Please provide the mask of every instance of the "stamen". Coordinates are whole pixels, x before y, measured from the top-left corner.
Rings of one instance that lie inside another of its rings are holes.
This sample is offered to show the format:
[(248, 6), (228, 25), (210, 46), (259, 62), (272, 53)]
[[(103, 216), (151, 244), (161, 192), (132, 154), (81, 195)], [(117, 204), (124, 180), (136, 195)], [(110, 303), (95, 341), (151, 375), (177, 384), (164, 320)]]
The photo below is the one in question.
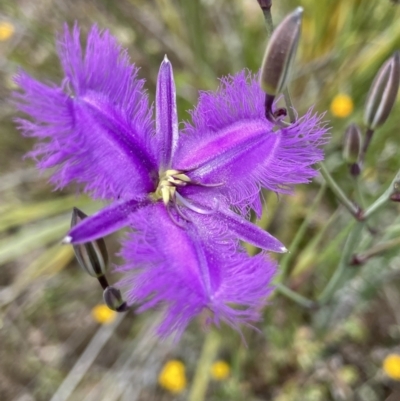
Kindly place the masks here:
[(177, 202), (174, 203), (175, 209), (177, 212), (184, 220), (191, 221), (191, 219), (184, 214)]
[[(194, 212), (205, 215), (214, 213), (214, 208), (211, 210), (207, 210), (193, 204), (180, 195), (177, 189), (184, 186), (191, 184), (207, 187), (217, 187), (223, 185), (223, 183), (217, 183), (205, 184), (198, 182), (193, 182), (190, 177), (180, 171), (171, 169), (160, 173), (158, 186), (155, 192), (151, 194), (151, 198), (155, 201), (162, 200), (172, 221), (179, 227), (184, 227), (184, 222), (192, 221), (185, 214), (180, 206), (182, 205)], [(171, 210), (173, 205), (176, 210)]]
[(225, 184), (223, 183), (203, 183), (196, 181), (191, 181), (191, 184), (204, 187), (208, 187), (212, 188), (222, 186)]
[(165, 206), (167, 207), (166, 208), (169, 216), (173, 222), (173, 223), (182, 228), (186, 227), (185, 226), (185, 225), (177, 220), (173, 214), (171, 210), (171, 208), (169, 204)]
[(175, 195), (175, 196), (181, 203), (189, 209), (200, 214), (208, 215), (209, 214), (213, 214), (214, 212), (214, 210), (206, 210), (194, 205), (181, 196), (177, 191)]

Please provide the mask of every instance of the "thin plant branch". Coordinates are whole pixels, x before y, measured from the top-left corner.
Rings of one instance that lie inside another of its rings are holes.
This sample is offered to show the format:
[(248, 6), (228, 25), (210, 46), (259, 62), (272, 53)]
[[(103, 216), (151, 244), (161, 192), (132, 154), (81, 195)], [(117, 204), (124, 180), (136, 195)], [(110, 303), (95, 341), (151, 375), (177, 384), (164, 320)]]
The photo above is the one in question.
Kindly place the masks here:
[(318, 298), (318, 303), (325, 304), (330, 301), (330, 300), (343, 281), (345, 281), (346, 271), (349, 270), (349, 266), (351, 262), (351, 256), (354, 252), (357, 243), (359, 243), (360, 237), (364, 226), (364, 222), (357, 222), (348, 236), (343, 249), (341, 258), (338, 266), (328, 283)]
[(390, 199), (391, 195), (393, 195), (395, 188), (396, 184), (400, 181), (400, 170), (399, 170), (394, 178), (391, 183), (383, 194), (372, 204), (363, 212), (361, 216), (363, 220), (366, 220), (373, 214), (377, 211), (381, 209)]
[(201, 401), (205, 400), (205, 397), (209, 383), (211, 366), (216, 357), (219, 346), (221, 342), (221, 338), (218, 332), (212, 329), (206, 334), (201, 353), (193, 380), (193, 383), (190, 390), (188, 401)]
[(319, 165), (321, 174), (330, 188), (337, 198), (347, 209), (353, 216), (357, 220), (361, 220), (363, 215), (361, 207), (356, 203), (349, 199), (341, 188), (331, 175), (323, 162), (320, 162)]
[(318, 305), (317, 303), (304, 297), (296, 292), (293, 291), (287, 287), (280, 283), (277, 283), (273, 285), (275, 285), (276, 291), (303, 307), (309, 309), (315, 309)]
[(279, 276), (275, 279), (275, 283), (283, 282), (288, 275), (290, 264), (297, 251), (300, 244), (312, 219), (314, 213), (318, 207), (325, 193), (326, 189), (326, 183), (324, 182), (321, 186), (312, 204), (308, 209), (307, 215), (305, 217), (302, 223), (296, 233), (291, 243), (288, 248), (289, 251), (283, 256), (280, 262), (280, 272)]
[(111, 337), (116, 329), (122, 321), (126, 315), (125, 313), (123, 314), (118, 314), (115, 320), (110, 324), (101, 326), (97, 331), (88, 345), (66, 377), (52, 397), (50, 401), (67, 401), (70, 397), (96, 358), (107, 342)]
[(400, 245), (400, 238), (395, 238), (395, 239), (376, 245), (370, 249), (364, 252), (358, 254), (354, 254), (351, 261), (351, 265), (360, 265), (366, 263), (370, 259), (374, 257), (382, 254)]

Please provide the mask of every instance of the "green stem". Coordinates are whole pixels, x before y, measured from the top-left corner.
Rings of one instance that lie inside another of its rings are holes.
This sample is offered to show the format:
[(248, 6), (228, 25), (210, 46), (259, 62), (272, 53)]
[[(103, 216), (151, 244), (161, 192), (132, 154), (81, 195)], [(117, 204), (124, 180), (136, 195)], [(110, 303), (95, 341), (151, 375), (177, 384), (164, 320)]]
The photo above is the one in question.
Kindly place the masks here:
[(400, 238), (395, 238), (395, 239), (379, 244), (378, 244), (372, 248), (362, 253), (353, 255), (352, 260), (352, 265), (359, 265), (364, 263), (371, 258), (381, 254), (391, 249), (399, 246), (400, 244)]
[(294, 112), (294, 108), (290, 93), (288, 88), (286, 88), (283, 92), (284, 99), (289, 117), (290, 122), (293, 123), (296, 121), (296, 117)]
[(354, 178), (355, 195), (357, 201), (361, 207), (362, 208), (364, 208), (365, 204), (363, 195), (361, 189), (360, 184), (360, 180), (359, 176), (357, 176), (355, 177)]
[(396, 184), (399, 182), (400, 178), (400, 169), (389, 186), (383, 194), (371, 205), (362, 213), (362, 217), (365, 221), (366, 220), (373, 214), (380, 209), (389, 201), (392, 194), (393, 194)]
[(346, 280), (346, 272), (353, 269), (349, 269), (349, 265), (351, 261), (351, 256), (354, 252), (356, 246), (360, 239), (362, 230), (364, 226), (364, 222), (357, 222), (355, 226), (350, 233), (345, 243), (339, 265), (326, 286), (318, 298), (318, 301), (322, 304), (328, 303), (336, 291)]
[(258, 0), (258, 2), (263, 12), (266, 26), (268, 35), (268, 38), (270, 38), (274, 29), (273, 24), (271, 12), (272, 0)]
[(321, 186), (314, 201), (308, 210), (307, 214), (304, 219), (302, 223), (296, 233), (289, 247), (289, 251), (282, 258), (280, 264), (280, 273), (275, 282), (280, 282), (284, 281), (288, 274), (288, 270), (291, 262), (296, 253), (301, 242), (311, 221), (313, 215), (315, 211), (319, 205), (325, 192), (326, 188), (325, 181)]
[(366, 132), (365, 137), (364, 145), (363, 145), (359, 159), (360, 161), (360, 166), (362, 167), (364, 163), (365, 157), (372, 139), (372, 137), (374, 132), (375, 131), (369, 128), (368, 128)]
[(210, 377), (210, 372), (212, 364), (215, 359), (221, 340), (220, 335), (212, 329), (206, 334), (201, 353), (193, 380), (188, 399), (188, 401), (204, 401), (207, 390)]
[(319, 165), (321, 174), (332, 191), (336, 196), (340, 202), (344, 205), (353, 216), (358, 220), (360, 219), (360, 215), (362, 211), (359, 205), (358, 205), (349, 199), (338, 184), (333, 178), (327, 169), (324, 163), (320, 161)]
[(307, 308), (308, 309), (314, 308), (318, 305), (313, 301), (312, 301), (293, 291), (287, 287), (280, 283), (275, 283), (274, 285), (277, 291), (281, 294), (303, 307)]

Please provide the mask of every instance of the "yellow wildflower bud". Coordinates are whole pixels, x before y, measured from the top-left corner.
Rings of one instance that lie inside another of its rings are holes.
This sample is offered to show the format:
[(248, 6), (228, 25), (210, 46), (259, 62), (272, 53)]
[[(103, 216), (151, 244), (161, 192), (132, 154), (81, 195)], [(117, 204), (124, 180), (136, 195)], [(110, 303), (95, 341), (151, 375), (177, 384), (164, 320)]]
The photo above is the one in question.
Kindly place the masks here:
[(392, 379), (396, 380), (400, 380), (400, 355), (396, 354), (390, 354), (384, 359), (383, 364), (383, 369), (387, 375), (388, 376)]
[(14, 33), (15, 29), (13, 25), (9, 22), (0, 22), (0, 41), (5, 41), (9, 39)]
[(108, 324), (112, 323), (115, 319), (118, 313), (110, 309), (107, 305), (103, 304), (99, 304), (94, 307), (91, 312), (94, 319), (96, 321), (101, 324)]
[(158, 377), (158, 382), (160, 386), (169, 391), (176, 394), (182, 392), (186, 387), (186, 380), (185, 365), (181, 361), (177, 360), (169, 360), (164, 366)]
[(211, 376), (216, 380), (224, 380), (229, 376), (230, 372), (230, 367), (228, 363), (222, 360), (217, 360), (219, 361), (214, 362), (211, 368)]
[(352, 99), (349, 95), (345, 94), (337, 94), (333, 99), (330, 106), (331, 113), (336, 117), (341, 118), (345, 118), (351, 114), (354, 108), (353, 100)]

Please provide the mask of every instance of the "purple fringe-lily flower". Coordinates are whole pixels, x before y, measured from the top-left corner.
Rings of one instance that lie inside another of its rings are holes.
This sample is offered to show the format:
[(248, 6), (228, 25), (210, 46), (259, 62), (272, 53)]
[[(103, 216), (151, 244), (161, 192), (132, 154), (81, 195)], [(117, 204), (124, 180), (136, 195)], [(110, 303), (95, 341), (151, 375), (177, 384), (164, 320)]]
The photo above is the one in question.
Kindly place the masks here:
[[(139, 311), (162, 305), (166, 306), (165, 318), (159, 329), (160, 335), (180, 334), (194, 316), (206, 308), (210, 313), (209, 320), (217, 324), (222, 320), (234, 327), (260, 320), (260, 311), (270, 291), (269, 284), (276, 268), (275, 263), (266, 256), (266, 251), (285, 252), (285, 248), (280, 241), (247, 220), (251, 207), (259, 215), (261, 211), (260, 189), (265, 188), (286, 194), (294, 184), (308, 182), (316, 173), (311, 166), (323, 158), (321, 147), (325, 140), (326, 130), (318, 115), (310, 111), (290, 127), (276, 130), (264, 115), (264, 96), (253, 74), (245, 72), (223, 79), (216, 94), (205, 92), (201, 94), (198, 106), (192, 113), (193, 125), (187, 123), (179, 133), (175, 88), (171, 64), (166, 57), (161, 65), (158, 77), (155, 105), (155, 125), (152, 118), (153, 112), (143, 88), (144, 81), (137, 79), (137, 69), (129, 63), (128, 55), (108, 32), (100, 32), (96, 26), (90, 30), (84, 55), (80, 43), (79, 30), (76, 25), (71, 34), (67, 28), (58, 43), (60, 57), (65, 76), (61, 86), (40, 83), (21, 71), (15, 80), (24, 91), (15, 95), (19, 109), (29, 115), (31, 119), (19, 119), (18, 124), (24, 135), (37, 138), (39, 142), (31, 153), (40, 169), (53, 168), (52, 182), (58, 189), (75, 182), (95, 198), (112, 202), (109, 206), (83, 221), (68, 233), (65, 242), (77, 244), (95, 240), (126, 226), (134, 229), (124, 242), (121, 252), (127, 263), (119, 269), (126, 275), (122, 281), (129, 304), (141, 305)], [(247, 242), (263, 250), (258, 256), (248, 257), (239, 241)]]

